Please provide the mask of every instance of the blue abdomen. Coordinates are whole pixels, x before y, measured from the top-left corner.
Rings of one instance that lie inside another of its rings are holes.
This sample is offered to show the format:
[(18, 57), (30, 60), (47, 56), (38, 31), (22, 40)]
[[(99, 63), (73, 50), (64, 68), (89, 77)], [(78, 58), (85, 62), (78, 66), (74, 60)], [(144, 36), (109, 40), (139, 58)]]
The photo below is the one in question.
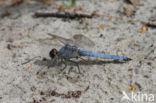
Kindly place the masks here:
[(88, 56), (100, 58), (107, 59), (112, 59), (114, 60), (127, 61), (132, 59), (122, 56), (108, 55), (97, 53), (93, 52), (83, 49), (79, 49), (79, 52), (80, 56)]

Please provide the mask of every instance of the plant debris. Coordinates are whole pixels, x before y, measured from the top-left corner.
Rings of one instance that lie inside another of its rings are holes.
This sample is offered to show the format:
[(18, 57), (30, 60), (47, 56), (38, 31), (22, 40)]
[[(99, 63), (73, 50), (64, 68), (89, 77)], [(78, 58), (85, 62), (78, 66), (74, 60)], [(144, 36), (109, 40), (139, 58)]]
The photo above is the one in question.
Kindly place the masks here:
[(84, 92), (88, 91), (90, 87), (88, 86), (84, 91)]
[(104, 25), (100, 25), (99, 28), (104, 29)]
[(133, 71), (135, 69), (133, 68), (129, 68), (128, 71)]
[(44, 95), (46, 94), (42, 91), (41, 90), (40, 95)]
[(33, 68), (33, 66), (31, 65), (27, 68), (30, 70), (34, 69)]
[(83, 94), (81, 93), (85, 93), (89, 88), (89, 86), (86, 86), (88, 87), (84, 90), (83, 91), (79, 90), (73, 91), (69, 91), (66, 93), (60, 93), (56, 92), (56, 90), (51, 91), (50, 94), (52, 96), (66, 98), (81, 98), (79, 97)]
[(151, 66), (153, 64), (150, 62), (146, 63)]
[(47, 61), (47, 59), (48, 58), (44, 57), (43, 56), (42, 61)]
[(76, 19), (89, 18), (93, 18), (95, 15), (94, 11), (92, 14), (89, 14), (91, 15), (85, 14), (71, 13), (67, 12), (63, 13), (57, 13), (59, 12), (55, 13), (49, 13), (41, 12), (37, 12), (32, 16), (36, 18), (43, 17), (43, 18), (52, 17), (61, 18), (72, 19), (70, 20)]
[(33, 102), (28, 102), (31, 103), (42, 103), (34, 99)]
[(129, 4), (125, 7), (125, 14), (128, 16), (132, 16), (133, 15), (135, 11), (135, 7), (133, 5)]
[(156, 21), (156, 17), (150, 17), (149, 20), (152, 21)]
[(140, 31), (139, 29), (139, 32), (143, 34), (147, 32), (148, 31), (148, 27), (147, 26), (143, 26)]
[(0, 5), (4, 5), (13, 6), (17, 5), (23, 2), (25, 0), (13, 0), (9, 2), (7, 1), (0, 1)]
[(136, 91), (136, 87), (137, 86), (133, 85), (129, 88), (129, 91), (134, 91), (132, 92)]
[(139, 88), (140, 92), (142, 89), (141, 85), (137, 82), (135, 82), (135, 85)]
[[(68, 9), (68, 8), (56, 3), (52, 0), (27, 0), (30, 1), (34, 1), (43, 3), (47, 5), (52, 5), (59, 8), (64, 11), (64, 10)], [(13, 0), (7, 1), (3, 0), (5, 1), (0, 1), (0, 5), (14, 6), (20, 4), (24, 2), (26, 0)], [(76, 0), (74, 0), (74, 1), (75, 1)]]
[(66, 98), (72, 98), (70, 97), (76, 98), (80, 98), (80, 97), (82, 93), (81, 91), (68, 91), (68, 93), (63, 96)]
[(60, 96), (64, 98), (79, 98), (81, 96), (82, 92), (82, 91), (77, 90), (79, 91), (69, 91), (66, 93), (59, 93), (54, 90), (51, 92), (51, 96), (53, 96), (60, 97)]
[(146, 22), (148, 23), (144, 22), (145, 25), (149, 27), (156, 28), (156, 23)]
[(130, 2), (134, 5), (136, 6), (140, 4), (140, 0), (129, 0), (129, 2)]

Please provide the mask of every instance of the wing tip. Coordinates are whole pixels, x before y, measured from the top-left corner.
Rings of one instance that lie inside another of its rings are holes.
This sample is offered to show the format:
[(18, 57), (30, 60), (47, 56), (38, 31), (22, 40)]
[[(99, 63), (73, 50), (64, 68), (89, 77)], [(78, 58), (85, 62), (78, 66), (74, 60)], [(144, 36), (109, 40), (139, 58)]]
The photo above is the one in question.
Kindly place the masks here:
[(131, 61), (133, 59), (129, 58), (126, 58), (125, 61)]
[(52, 36), (54, 35), (50, 33), (46, 33), (48, 34), (47, 35)]

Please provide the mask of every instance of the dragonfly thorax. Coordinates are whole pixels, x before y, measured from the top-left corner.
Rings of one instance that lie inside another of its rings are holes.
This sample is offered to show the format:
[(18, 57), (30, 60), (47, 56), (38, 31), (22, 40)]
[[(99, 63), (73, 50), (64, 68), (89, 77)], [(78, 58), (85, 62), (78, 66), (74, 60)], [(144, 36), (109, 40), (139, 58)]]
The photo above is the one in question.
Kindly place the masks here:
[(49, 53), (49, 55), (51, 58), (55, 58), (57, 56), (58, 52), (54, 47)]

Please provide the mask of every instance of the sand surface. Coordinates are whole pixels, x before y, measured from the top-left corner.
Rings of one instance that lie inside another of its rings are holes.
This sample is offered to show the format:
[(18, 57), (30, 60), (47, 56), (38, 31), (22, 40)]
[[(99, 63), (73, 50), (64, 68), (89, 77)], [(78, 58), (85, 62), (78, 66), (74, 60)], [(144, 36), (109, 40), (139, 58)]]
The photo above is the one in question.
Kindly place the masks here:
[[(148, 102), (149, 103), (156, 103), (156, 29), (149, 27), (147, 32), (143, 33), (138, 32), (144, 25), (139, 22), (128, 22), (127, 19), (139, 20), (148, 22), (150, 17), (156, 17), (156, 0), (140, 0), (140, 5), (136, 7), (136, 12), (132, 17), (128, 17), (122, 13), (124, 10), (123, 8), (128, 4), (122, 0), (78, 0), (76, 6), (80, 5), (83, 10), (77, 12), (90, 14), (95, 11), (98, 14), (104, 15), (108, 14), (113, 17), (111, 18), (107, 16), (96, 17), (91, 19), (73, 20), (66, 20), (58, 18), (33, 18), (32, 16), (36, 11), (49, 12), (58, 12), (57, 8), (53, 6), (47, 6), (38, 2), (28, 3), (30, 2), (25, 2), (19, 5), (13, 6), (15, 7), (0, 6), (0, 103), (148, 103), (144, 99), (142, 102), (122, 100), (123, 94), (123, 90), (131, 98), (131, 92), (143, 94), (154, 95), (155, 97), (153, 102)], [(76, 65), (69, 62), (66, 69), (62, 73), (61, 70), (65, 65), (58, 65), (60, 66), (53, 65), (49, 56), (49, 51), (53, 48), (59, 49), (62, 45), (59, 41), (55, 40), (40, 42), (39, 39), (51, 38), (46, 33), (52, 33), (63, 37), (70, 38), (76, 34), (83, 34), (97, 44), (93, 47), (88, 47), (93, 51), (101, 53), (116, 55), (120, 55), (132, 58), (133, 60), (124, 63), (101, 59), (93, 58), (85, 58), (87, 62), (81, 60), (80, 65), (81, 74), (79, 73)], [(73, 90), (74, 92), (81, 91), (81, 95), (78, 97), (71, 96), (68, 92)], [(37, 58), (25, 64), (21, 64), (37, 56), (41, 56), (41, 58)], [(126, 19), (118, 19), (114, 17), (120, 17), (120, 16)], [(47, 59), (43, 61), (43, 57)]]

